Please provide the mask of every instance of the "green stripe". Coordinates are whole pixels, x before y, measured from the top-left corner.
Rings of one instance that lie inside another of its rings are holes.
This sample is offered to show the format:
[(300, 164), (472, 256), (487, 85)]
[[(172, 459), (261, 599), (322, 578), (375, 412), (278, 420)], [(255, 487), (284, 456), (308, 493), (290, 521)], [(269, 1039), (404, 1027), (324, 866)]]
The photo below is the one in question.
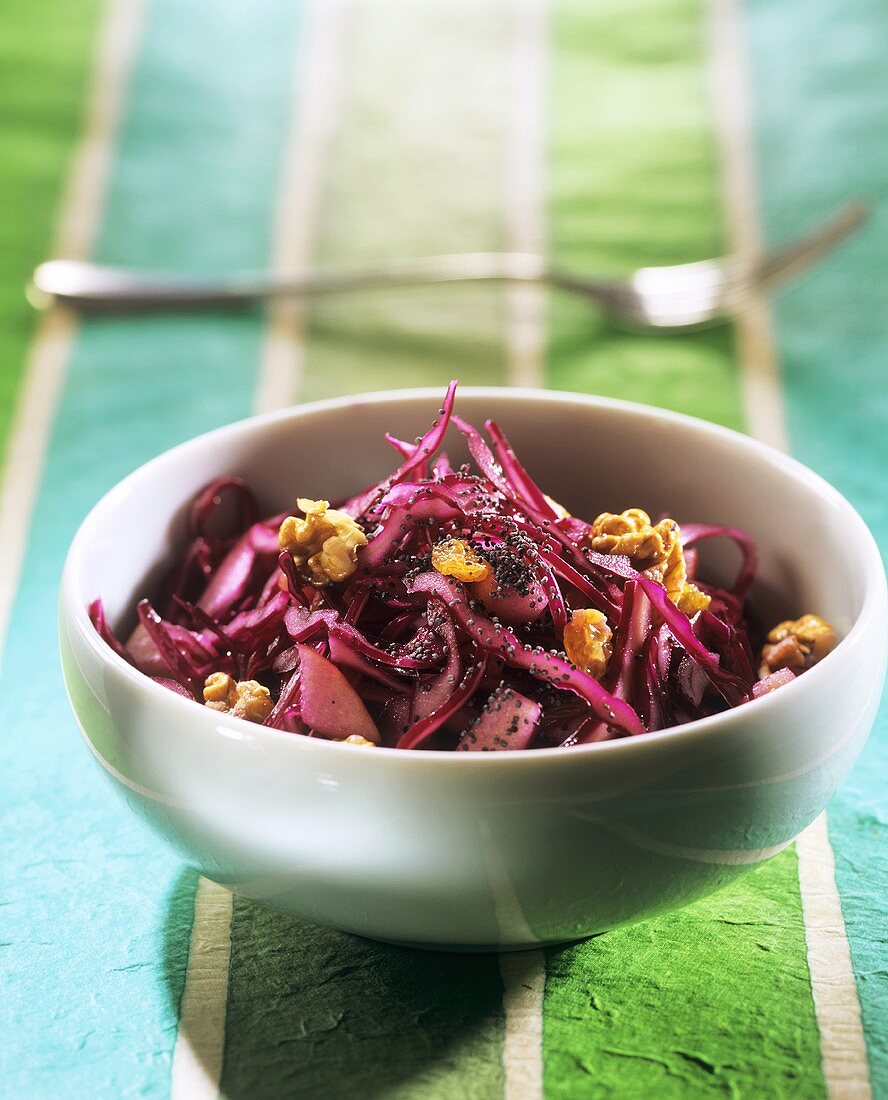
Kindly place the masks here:
[[(329, 1097), (348, 1095), (491, 1098), (502, 1094), (502, 989), (495, 957), (438, 956), (368, 943), (339, 933), (311, 928), (237, 899), (233, 926), (223, 1090), (227, 1095)], [(314, 262), (332, 265), (431, 252), (500, 248), (503, 244), (502, 182), (506, 163), (507, 74), (510, 27), (506, 5), (442, 4), (425, 0), (409, 7), (357, 4), (348, 11), (341, 110), (328, 159)], [(311, 304), (301, 396), (313, 398), (389, 386), (442, 385), (454, 375), (468, 382), (504, 382), (503, 291), (491, 287), (448, 288), (367, 294)]]
[[(715, 895), (678, 912), (549, 954), (544, 1013), (544, 1061), (547, 1098), (604, 1097), (610, 1100), (718, 1095), (819, 1097), (824, 1095), (794, 852), (787, 852)], [(556, 10), (550, 217), (553, 260), (586, 271), (621, 271), (643, 264), (687, 261), (718, 254), (723, 245), (714, 148), (702, 57), (703, 13), (696, 0), (632, 0), (632, 4), (586, 5), (577, 0), (560, 0)], [(552, 385), (645, 401), (740, 427), (742, 419), (737, 366), (727, 331), (665, 338), (620, 335), (575, 303), (555, 300), (547, 377)]]
[(225, 1096), (270, 1099), (293, 1095), (309, 1100), (356, 1096), (421, 1099), (447, 1097), (486, 1100), (501, 1094), (501, 993), (496, 958), (415, 951), (376, 943), (293, 920), (237, 898), (232, 931), (232, 955), (222, 1091)]
[(825, 1092), (819, 1066), (819, 1046), (811, 999), (794, 849), (790, 850), (713, 896), (673, 914), (603, 935), (570, 948), (549, 952), (544, 1027), (546, 1094), (551, 1100), (581, 1096), (623, 1100), (717, 1095), (820, 1098)]
[[(509, 99), (507, 55), (511, 40), (508, 4), (419, 0), (408, 6), (359, 3), (353, 9), (346, 48), (347, 83), (340, 127), (334, 140), (315, 261), (319, 264), (339, 265), (446, 252), (495, 250), (504, 247), (503, 203)], [(452, 376), (479, 384), (500, 384), (504, 381), (503, 292), (492, 286), (446, 287), (360, 293), (313, 304), (302, 397), (309, 399), (371, 389), (417, 385), (437, 385)]]
[[(553, 61), (549, 217), (552, 262), (576, 272), (621, 274), (645, 265), (687, 262), (719, 254), (723, 244), (714, 151), (701, 55), (702, 13), (696, 0), (625, 0), (588, 4), (580, 0), (559, 0), (553, 11)], [(700, 416), (737, 428), (741, 426), (741, 405), (730, 337), (724, 330), (662, 338), (621, 332), (581, 301), (557, 295), (552, 302), (549, 358), (546, 377), (550, 386), (636, 400)]]
[(34, 332), (34, 314), (24, 298), (24, 288), (36, 263), (49, 255), (60, 192), (82, 119), (85, 89), (100, 0), (71, 3), (67, 0), (50, 0), (36, 5), (30, 0), (4, 0), (0, 16), (0, 208), (7, 213), (0, 221), (0, 459), (2, 463), (28, 346)]

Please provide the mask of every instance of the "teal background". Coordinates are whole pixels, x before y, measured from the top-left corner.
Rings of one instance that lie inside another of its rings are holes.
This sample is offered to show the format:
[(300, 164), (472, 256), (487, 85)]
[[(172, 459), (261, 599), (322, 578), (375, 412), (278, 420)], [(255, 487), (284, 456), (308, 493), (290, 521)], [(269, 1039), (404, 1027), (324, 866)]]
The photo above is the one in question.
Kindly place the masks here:
[[(888, 150), (888, 8), (877, 0), (850, 0), (843, 4), (813, 0), (801, 11), (793, 4), (750, 0), (748, 10), (761, 202), (766, 237), (774, 243), (802, 230), (851, 195), (859, 195), (871, 205), (871, 219), (858, 236), (776, 304), (775, 315), (788, 429), (793, 453), (832, 482), (860, 510), (883, 550), (888, 544)], [(875, 1096), (888, 1096), (888, 963), (885, 900), (888, 887), (888, 704), (884, 701), (873, 735), (858, 764), (829, 809), (830, 835), (836, 859), (836, 874), (860, 997)]]

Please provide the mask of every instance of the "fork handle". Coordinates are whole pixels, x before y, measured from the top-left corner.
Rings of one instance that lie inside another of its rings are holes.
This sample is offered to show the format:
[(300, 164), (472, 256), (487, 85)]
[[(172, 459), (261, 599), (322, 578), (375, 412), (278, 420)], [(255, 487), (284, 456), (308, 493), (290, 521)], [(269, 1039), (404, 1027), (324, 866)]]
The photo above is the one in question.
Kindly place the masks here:
[(372, 267), (313, 272), (295, 276), (239, 275), (217, 280), (158, 274), (143, 275), (137, 271), (71, 260), (52, 260), (37, 267), (29, 293), (33, 304), (42, 309), (59, 302), (89, 312), (170, 310), (253, 304), (258, 302), (291, 297), (302, 297), (365, 289), (464, 282), (561, 283), (562, 279), (550, 271), (540, 254), (483, 252), (443, 255), (397, 261)]

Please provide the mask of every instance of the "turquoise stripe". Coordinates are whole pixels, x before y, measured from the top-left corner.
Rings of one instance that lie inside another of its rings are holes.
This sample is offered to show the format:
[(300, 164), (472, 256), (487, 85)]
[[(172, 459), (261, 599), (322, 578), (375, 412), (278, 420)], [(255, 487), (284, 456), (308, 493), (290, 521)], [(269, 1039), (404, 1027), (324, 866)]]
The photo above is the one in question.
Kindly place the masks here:
[[(882, 547), (888, 545), (888, 368), (888, 279), (888, 67), (884, 61), (888, 35), (888, 9), (881, 0), (813, 0), (802, 9), (788, 0), (751, 0), (748, 11), (754, 69), (760, 186), (768, 240), (783, 239), (801, 230), (851, 194), (863, 194), (873, 202), (873, 217), (857, 238), (776, 306), (776, 330), (782, 364), (789, 433), (793, 452), (836, 485), (860, 509)], [(862, 1008), (874, 1095), (888, 1096), (888, 973), (885, 966), (884, 882), (888, 881), (888, 803), (884, 779), (888, 771), (888, 705), (883, 707), (872, 738), (862, 758), (830, 808), (830, 833), (836, 857), (837, 878)]]
[[(64, 551), (81, 517), (102, 493), (139, 462), (187, 437), (249, 412), (263, 325), (256, 317), (153, 319), (84, 324), (77, 341), (52, 438), (3, 668), (2, 821), (5, 860), (4, 981), (15, 1016), (4, 1027), (0, 1072), (6, 1094), (26, 1096), (116, 1096), (167, 1093), (192, 912), (193, 880), (108, 792), (80, 740), (64, 696), (56, 660), (55, 601)], [(100, 258), (137, 264), (216, 269), (262, 266), (266, 263), (287, 125), (299, 6), (286, 0), (214, 0), (155, 0), (149, 11), (125, 112), (97, 254)]]

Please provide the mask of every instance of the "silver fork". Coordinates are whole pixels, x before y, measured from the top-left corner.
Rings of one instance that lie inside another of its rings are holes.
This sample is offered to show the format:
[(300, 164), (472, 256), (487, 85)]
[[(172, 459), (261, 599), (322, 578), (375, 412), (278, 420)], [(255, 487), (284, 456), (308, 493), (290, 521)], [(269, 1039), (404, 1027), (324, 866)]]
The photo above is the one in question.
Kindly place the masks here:
[(35, 271), (28, 297), (38, 309), (62, 303), (85, 312), (181, 311), (187, 309), (240, 306), (281, 298), (304, 297), (374, 288), (470, 282), (544, 283), (597, 303), (616, 322), (636, 329), (685, 330), (720, 323), (742, 312), (755, 296), (803, 272), (831, 250), (864, 221), (869, 211), (861, 201), (852, 201), (841, 208), (816, 229), (788, 244), (754, 260), (732, 256), (679, 265), (640, 268), (624, 280), (587, 279), (552, 268), (541, 255), (520, 252), (451, 254), (388, 262), (364, 268), (318, 271), (292, 277), (257, 274), (210, 279), (151, 273), (62, 259), (42, 263)]

